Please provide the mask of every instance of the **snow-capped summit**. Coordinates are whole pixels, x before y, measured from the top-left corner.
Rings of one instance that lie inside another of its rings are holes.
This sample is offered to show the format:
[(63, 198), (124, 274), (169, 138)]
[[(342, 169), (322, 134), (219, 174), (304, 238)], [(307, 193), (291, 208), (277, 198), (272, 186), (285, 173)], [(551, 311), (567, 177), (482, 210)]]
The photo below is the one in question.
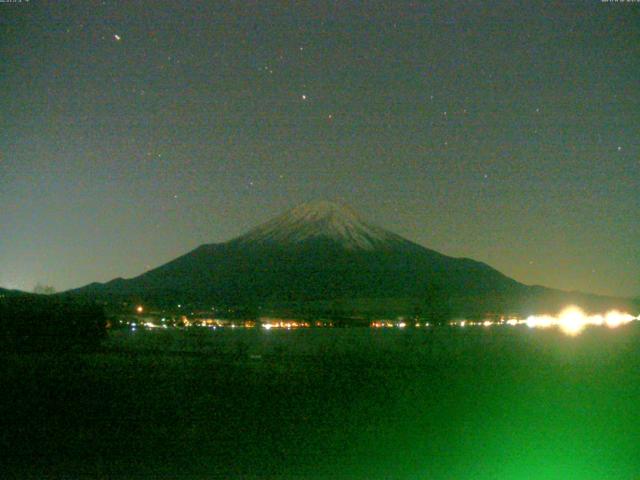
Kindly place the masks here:
[(243, 243), (262, 242), (281, 244), (299, 243), (311, 239), (331, 239), (349, 249), (363, 249), (370, 250), (383, 244), (391, 242), (395, 243), (401, 240), (398, 236), (365, 222), (352, 208), (332, 202), (321, 200), (302, 204), (241, 236), (236, 240)]

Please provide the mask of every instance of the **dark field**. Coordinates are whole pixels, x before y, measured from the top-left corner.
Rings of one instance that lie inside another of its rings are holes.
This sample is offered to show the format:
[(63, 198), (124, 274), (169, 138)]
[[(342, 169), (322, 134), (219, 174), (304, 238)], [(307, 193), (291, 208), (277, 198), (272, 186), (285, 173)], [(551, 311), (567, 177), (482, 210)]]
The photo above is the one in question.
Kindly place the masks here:
[(590, 328), (574, 339), (555, 331), (535, 331), (522, 327), (503, 327), (423, 330), (315, 329), (292, 331), (228, 330), (160, 331), (112, 334), (101, 353), (35, 354), (1, 354), (0, 469), (2, 478), (154, 478), (207, 479), (211, 478), (482, 479), (632, 479), (640, 477), (640, 328), (636, 322), (620, 329)]

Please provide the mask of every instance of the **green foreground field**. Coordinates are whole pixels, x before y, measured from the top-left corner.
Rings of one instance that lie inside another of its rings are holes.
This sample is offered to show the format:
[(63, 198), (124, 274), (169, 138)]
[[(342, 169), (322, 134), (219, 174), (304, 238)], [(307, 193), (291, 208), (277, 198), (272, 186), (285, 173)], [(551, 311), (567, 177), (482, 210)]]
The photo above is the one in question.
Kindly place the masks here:
[(619, 329), (591, 328), (574, 339), (557, 332), (504, 327), (465, 329), (440, 328), (432, 330), (315, 329), (294, 331), (226, 330), (161, 331), (112, 334), (99, 353), (1, 354), (0, 441), (2, 478), (28, 479), (138, 478), (207, 479), (214, 478), (335, 479), (575, 479), (634, 479), (640, 474), (640, 382), (640, 329), (635, 323)]

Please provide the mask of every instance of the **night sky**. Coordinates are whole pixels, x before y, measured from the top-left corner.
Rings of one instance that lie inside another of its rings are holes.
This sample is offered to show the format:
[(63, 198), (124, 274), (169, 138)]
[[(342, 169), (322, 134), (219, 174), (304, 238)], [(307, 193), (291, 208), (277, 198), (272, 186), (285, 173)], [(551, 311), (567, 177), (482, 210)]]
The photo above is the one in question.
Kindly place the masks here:
[(640, 3), (568, 2), (319, 2), (111, 2), (32, 2), (0, 3), (0, 287), (31, 290), (37, 282), (63, 290), (92, 282), (137, 275), (205, 243), (225, 241), (301, 202), (323, 198), (349, 204), (370, 221), (444, 254), (475, 258), (524, 283), (632, 297), (640, 292)]

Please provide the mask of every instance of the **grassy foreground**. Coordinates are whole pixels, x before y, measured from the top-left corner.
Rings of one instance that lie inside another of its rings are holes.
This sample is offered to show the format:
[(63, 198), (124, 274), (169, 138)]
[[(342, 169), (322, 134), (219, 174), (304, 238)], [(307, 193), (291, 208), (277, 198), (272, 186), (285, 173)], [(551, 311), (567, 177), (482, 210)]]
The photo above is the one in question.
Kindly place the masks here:
[(290, 331), (163, 331), (113, 334), (100, 353), (7, 353), (0, 355), (0, 467), (4, 478), (72, 479), (89, 478), (166, 478), (189, 479), (229, 478), (496, 479), (633, 479), (640, 475), (640, 382), (640, 328), (635, 323), (618, 330), (594, 328), (573, 339), (556, 332), (503, 327), (404, 331), (353, 329)]

